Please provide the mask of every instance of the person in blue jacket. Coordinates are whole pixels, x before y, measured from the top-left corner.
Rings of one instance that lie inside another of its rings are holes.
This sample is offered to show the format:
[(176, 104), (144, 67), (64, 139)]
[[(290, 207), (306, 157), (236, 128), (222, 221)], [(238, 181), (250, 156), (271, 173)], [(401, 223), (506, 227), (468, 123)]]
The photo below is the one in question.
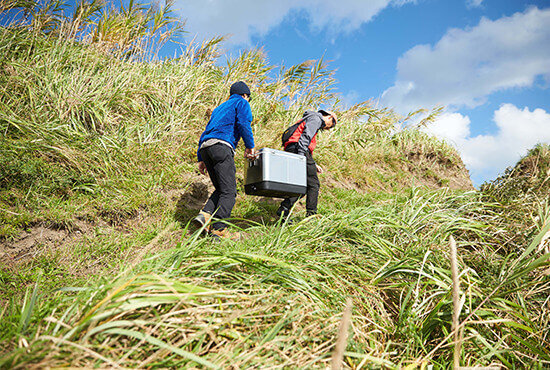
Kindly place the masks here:
[(203, 174), (207, 172), (215, 188), (202, 210), (194, 220), (198, 227), (208, 224), (213, 216), (216, 222), (205, 227), (213, 236), (235, 238), (226, 229), (226, 224), (222, 221), (230, 217), (236, 198), (236, 171), (234, 159), (235, 150), (239, 140), (243, 139), (245, 146), (245, 158), (255, 158), (254, 140), (251, 125), (253, 118), (249, 102), (251, 95), (249, 88), (244, 82), (240, 81), (233, 84), (230, 88), (230, 95), (229, 99), (214, 109), (207, 125), (199, 140), (197, 155), (199, 171)]

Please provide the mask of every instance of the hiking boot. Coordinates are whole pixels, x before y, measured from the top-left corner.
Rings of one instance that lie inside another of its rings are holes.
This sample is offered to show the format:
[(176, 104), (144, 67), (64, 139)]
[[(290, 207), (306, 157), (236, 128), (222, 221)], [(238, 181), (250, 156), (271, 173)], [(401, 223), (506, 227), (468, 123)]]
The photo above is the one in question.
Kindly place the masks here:
[(296, 221), (298, 220), (291, 218), (285, 218), (283, 219), (282, 220), (282, 224), (289, 226), (293, 225), (298, 222)]
[(215, 238), (217, 239), (221, 239), (221, 238), (225, 239), (229, 239), (235, 241), (240, 239), (242, 235), (238, 232), (232, 233), (226, 228), (225, 228), (220, 230), (216, 230), (214, 229), (210, 230), (210, 235)]
[(316, 211), (306, 210), (306, 218), (309, 217), (317, 215), (317, 212)]
[(286, 218), (289, 216), (290, 212), (291, 211), (287, 208), (281, 205), (277, 210), (276, 213), (279, 218), (283, 217)]
[(202, 211), (200, 211), (198, 215), (193, 220), (193, 224), (199, 229), (206, 225), (206, 226), (203, 230), (203, 232), (209, 232), (210, 230), (210, 225), (209, 223), (212, 217), (212, 215), (206, 212)]

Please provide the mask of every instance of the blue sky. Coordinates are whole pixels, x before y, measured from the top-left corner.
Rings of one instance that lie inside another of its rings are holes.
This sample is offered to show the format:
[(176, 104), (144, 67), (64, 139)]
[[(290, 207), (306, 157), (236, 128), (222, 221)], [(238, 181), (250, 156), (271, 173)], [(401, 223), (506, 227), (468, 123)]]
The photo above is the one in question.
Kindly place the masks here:
[(490, 0), (291, 0), (175, 0), (179, 13), (187, 22), (188, 37), (196, 35), (200, 38), (231, 34), (224, 47), (231, 53), (255, 46), (263, 47), (271, 64), (288, 66), (310, 59), (325, 57), (336, 71), (337, 87), (345, 102), (350, 104), (370, 100), (404, 114), (417, 109), (445, 105), (445, 113), (426, 130), (447, 140), (458, 149), (469, 170), (475, 185), (494, 178), (508, 166), (512, 165), (538, 142), (550, 143), (550, 1)]

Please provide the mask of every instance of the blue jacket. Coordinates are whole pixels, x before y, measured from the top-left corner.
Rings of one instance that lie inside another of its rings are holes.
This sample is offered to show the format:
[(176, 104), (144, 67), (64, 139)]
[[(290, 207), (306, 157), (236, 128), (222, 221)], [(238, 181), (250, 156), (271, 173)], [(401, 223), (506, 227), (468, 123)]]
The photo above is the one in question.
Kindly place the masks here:
[[(235, 149), (241, 137), (243, 138), (246, 148), (254, 148), (254, 140), (251, 125), (253, 118), (250, 106), (248, 102), (241, 95), (232, 94), (229, 99), (214, 109), (207, 125), (199, 140), (199, 148), (204, 141), (214, 138), (227, 142)], [(198, 161), (203, 161), (200, 154), (197, 150), (197, 155)]]

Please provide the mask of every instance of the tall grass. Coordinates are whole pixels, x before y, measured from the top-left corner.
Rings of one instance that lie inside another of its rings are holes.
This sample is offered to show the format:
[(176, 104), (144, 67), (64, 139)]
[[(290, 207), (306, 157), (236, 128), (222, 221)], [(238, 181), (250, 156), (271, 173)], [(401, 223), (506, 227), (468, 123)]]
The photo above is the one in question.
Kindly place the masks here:
[(6, 357), (2, 365), (25, 367), (32, 363), (42, 366), (176, 367), (200, 365), (207, 368), (270, 366), (310, 367), (328, 366), (336, 340), (341, 315), (347, 296), (354, 300), (350, 334), (344, 355), (344, 365), (352, 367), (369, 364), (391, 368), (426, 363), (445, 366), (453, 357), (451, 323), (453, 314), (451, 269), (446, 245), (449, 234), (458, 240), (458, 260), (461, 284), (459, 323), (465, 334), (460, 359), (462, 366), (500, 364), (511, 368), (550, 364), (546, 299), (549, 292), (548, 277), (537, 272), (550, 255), (537, 255), (534, 248), (550, 227), (543, 229), (524, 252), (510, 258), (485, 258), (482, 253), (495, 253), (499, 246), (486, 243), (493, 230), (491, 217), (476, 213), (485, 206), (474, 192), (460, 196), (447, 191), (426, 192), (414, 191), (385, 205), (357, 207), (345, 214), (337, 213), (304, 220), (290, 226), (253, 226), (246, 229), (247, 237), (245, 241), (216, 243), (194, 236), (183, 239), (175, 249), (151, 256), (113, 281), (91, 286), (80, 293), (58, 292), (55, 302), (45, 304), (46, 317), (28, 338), (29, 346)]

